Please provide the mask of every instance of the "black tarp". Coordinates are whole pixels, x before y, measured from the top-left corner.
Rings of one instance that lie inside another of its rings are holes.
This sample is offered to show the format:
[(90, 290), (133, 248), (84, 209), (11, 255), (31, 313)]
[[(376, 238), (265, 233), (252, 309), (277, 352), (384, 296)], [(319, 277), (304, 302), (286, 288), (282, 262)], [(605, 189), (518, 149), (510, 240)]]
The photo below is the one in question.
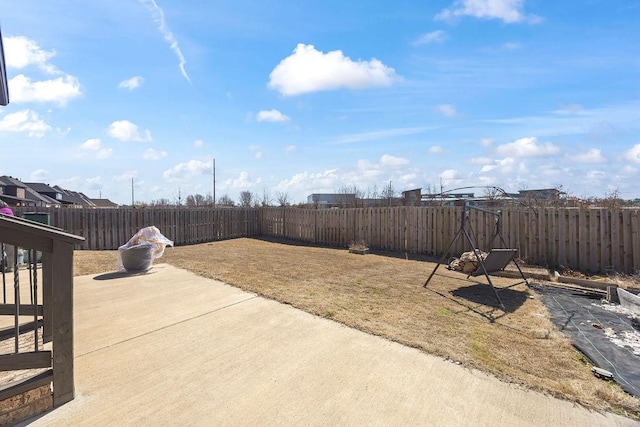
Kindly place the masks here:
[(548, 309), (553, 323), (570, 338), (573, 345), (581, 352), (596, 366), (611, 372), (615, 380), (627, 392), (640, 398), (640, 357), (634, 353), (631, 347), (616, 345), (610, 337), (615, 333), (614, 337), (627, 336), (625, 332), (632, 334), (640, 333), (634, 328), (631, 316), (622, 310), (614, 311), (615, 306), (611, 306), (605, 302), (601, 301), (601, 297), (595, 297), (580, 291), (555, 288), (548, 286), (535, 286), (534, 288), (541, 296), (542, 301)]

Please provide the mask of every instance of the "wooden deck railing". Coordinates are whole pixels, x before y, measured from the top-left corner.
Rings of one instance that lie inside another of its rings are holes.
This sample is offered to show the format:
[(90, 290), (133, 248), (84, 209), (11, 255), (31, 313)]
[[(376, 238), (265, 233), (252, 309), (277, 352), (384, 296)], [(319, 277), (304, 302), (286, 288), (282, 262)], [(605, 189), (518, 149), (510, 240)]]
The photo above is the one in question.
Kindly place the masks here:
[[(0, 348), (0, 401), (48, 384), (53, 384), (53, 406), (58, 406), (74, 399), (73, 326), (73, 246), (82, 242), (85, 238), (67, 233), (59, 229), (19, 218), (0, 215), (0, 242), (14, 252), (10, 266), (11, 272), (6, 272), (0, 268), (3, 282), (2, 304), (0, 304), (0, 337), (11, 344)], [(29, 268), (22, 267), (18, 272), (18, 260), (21, 249), (28, 249)], [(17, 370), (23, 373), (17, 381), (14, 375)], [(41, 262), (37, 263), (38, 251), (41, 255)]]

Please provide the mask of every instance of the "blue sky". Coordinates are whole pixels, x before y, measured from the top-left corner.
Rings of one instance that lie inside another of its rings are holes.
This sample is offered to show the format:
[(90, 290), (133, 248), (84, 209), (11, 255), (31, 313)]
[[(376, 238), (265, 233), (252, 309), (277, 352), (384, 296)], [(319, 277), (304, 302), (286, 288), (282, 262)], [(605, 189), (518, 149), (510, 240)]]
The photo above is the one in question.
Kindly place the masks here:
[(130, 203), (132, 177), (137, 202), (212, 193), (212, 159), (216, 158), (216, 195), (239, 200), (240, 191), (287, 195), (292, 202), (305, 201), (309, 193), (335, 192), (349, 185), (370, 194), (390, 183), (398, 191), (416, 188), (494, 185), (509, 191), (562, 186), (570, 195), (602, 197), (616, 189), (625, 198), (640, 197), (640, 31), (640, 4), (636, 1), (449, 0), (435, 1), (392, 0), (364, 1), (321, 0), (260, 2), (244, 0), (119, 0), (87, 2), (64, 0), (0, 0), (0, 11), (11, 103), (0, 110), (0, 172), (27, 181), (39, 181), (123, 203)]

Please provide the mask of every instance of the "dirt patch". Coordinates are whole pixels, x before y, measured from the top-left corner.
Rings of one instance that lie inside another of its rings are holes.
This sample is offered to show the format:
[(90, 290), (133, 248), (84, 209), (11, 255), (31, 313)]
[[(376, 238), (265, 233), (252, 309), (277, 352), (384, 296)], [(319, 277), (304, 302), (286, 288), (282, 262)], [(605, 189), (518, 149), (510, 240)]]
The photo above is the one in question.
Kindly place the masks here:
[[(202, 276), (215, 279), (359, 329), (492, 374), (500, 378), (576, 402), (595, 410), (611, 410), (630, 417), (640, 418), (640, 401), (623, 392), (617, 385), (595, 378), (587, 362), (552, 324), (545, 307), (524, 284), (500, 291), (506, 310), (501, 310), (491, 290), (482, 277), (467, 279), (466, 275), (440, 268), (425, 290), (422, 285), (434, 267), (435, 263), (398, 256), (350, 254), (347, 249), (331, 249), (243, 238), (167, 249), (163, 257), (157, 261), (184, 268)], [(94, 274), (114, 271), (117, 251), (75, 251), (75, 275)], [(513, 285), (514, 279), (492, 278), (497, 288)]]

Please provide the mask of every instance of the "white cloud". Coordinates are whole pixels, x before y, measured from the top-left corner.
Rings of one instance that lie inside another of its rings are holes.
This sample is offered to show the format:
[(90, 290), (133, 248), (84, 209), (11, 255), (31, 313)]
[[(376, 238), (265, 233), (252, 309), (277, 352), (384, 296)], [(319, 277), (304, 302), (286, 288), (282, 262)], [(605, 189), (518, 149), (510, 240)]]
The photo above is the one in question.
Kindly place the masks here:
[(47, 124), (44, 120), (40, 119), (37, 113), (31, 110), (23, 110), (17, 112), (5, 115), (0, 121), (0, 131), (11, 132), (26, 132), (29, 137), (33, 137), (40, 138), (47, 132), (51, 131), (51, 126)]
[(407, 135), (419, 134), (435, 128), (431, 127), (410, 127), (408, 128), (401, 128), (387, 129), (346, 135), (336, 138), (333, 142), (337, 144), (344, 144), (362, 142), (390, 138)]
[(36, 170), (32, 172), (31, 173), (29, 177), (30, 181), (39, 182), (44, 181), (48, 175), (49, 171), (41, 168)]
[(521, 157), (539, 157), (550, 156), (558, 153), (559, 149), (558, 147), (550, 143), (540, 144), (535, 137), (525, 137), (517, 140), (511, 143), (503, 144), (496, 147), (496, 150), (498, 154), (506, 156)]
[(444, 41), (448, 38), (447, 33), (441, 30), (437, 30), (422, 35), (417, 38), (413, 43), (414, 46), (435, 43), (440, 43)]
[(456, 116), (457, 112), (454, 106), (453, 106), (449, 104), (440, 104), (436, 106), (436, 110), (441, 114), (446, 117), (452, 117)]
[(428, 151), (433, 154), (441, 154), (446, 152), (446, 151), (443, 147), (436, 145), (432, 146), (431, 146)]
[(580, 153), (571, 157), (571, 159), (577, 162), (582, 163), (601, 163), (606, 161), (605, 157), (602, 154), (601, 149), (593, 148), (588, 150), (588, 151), (584, 153)]
[(584, 107), (580, 104), (575, 103), (577, 104), (566, 104), (561, 106), (558, 110), (554, 111), (555, 114), (563, 115), (572, 114), (570, 115), (578, 114), (583, 111)]
[(624, 157), (628, 160), (636, 163), (640, 163), (640, 143), (635, 145), (625, 152)]
[(309, 189), (314, 189), (330, 191), (335, 191), (338, 187), (341, 181), (338, 169), (329, 169), (322, 172), (315, 173), (306, 171), (296, 174), (290, 178), (280, 181), (277, 187), (280, 191), (312, 191)]
[(100, 149), (101, 147), (101, 143), (100, 139), (94, 139), (96, 138), (92, 139), (89, 139), (80, 145), (80, 148), (83, 150), (96, 151)]
[(585, 176), (585, 180), (588, 181), (593, 181), (599, 183), (601, 183), (606, 177), (606, 172), (598, 170), (588, 170)]
[(112, 148), (107, 148), (102, 146), (100, 139), (93, 138), (95, 139), (87, 139), (84, 143), (80, 144), (80, 151), (77, 155), (77, 157), (81, 157), (88, 153), (93, 153), (97, 159), (104, 159), (110, 157), (112, 153)]
[(168, 181), (172, 182), (179, 181), (187, 181), (193, 178), (204, 175), (209, 175), (212, 173), (211, 162), (207, 162), (198, 160), (191, 160), (187, 162), (180, 163), (169, 169), (163, 172), (163, 178)]
[(507, 42), (502, 45), (502, 49), (505, 50), (509, 51), (518, 50), (522, 48), (522, 44), (517, 42)]
[(12, 102), (51, 102), (63, 106), (70, 100), (81, 95), (81, 90), (79, 82), (76, 77), (69, 75), (62, 76), (54, 79), (32, 82), (30, 78), (20, 74), (9, 80), (8, 84)]
[(204, 141), (200, 139), (193, 141), (193, 147), (196, 148), (202, 148), (204, 145)]
[(228, 179), (223, 181), (221, 185), (223, 189), (229, 190), (234, 189), (246, 190), (255, 186), (261, 183), (263, 180), (259, 177), (254, 179), (250, 176), (248, 172), (242, 171), (237, 178)]
[(393, 167), (393, 168), (407, 165), (409, 162), (409, 160), (405, 158), (392, 156), (390, 155), (385, 154), (381, 157), (380, 161), (380, 165), (384, 167)]
[(298, 44), (292, 55), (282, 60), (270, 74), (268, 87), (279, 91), (282, 95), (291, 96), (314, 92), (333, 90), (344, 88), (351, 89), (359, 89), (390, 86), (398, 78), (394, 69), (386, 66), (380, 61), (374, 58), (369, 61), (354, 61), (347, 57), (339, 50), (324, 53), (315, 49), (313, 45)]
[(524, 163), (517, 164), (515, 159), (511, 157), (507, 157), (507, 158), (496, 160), (491, 163), (493, 164), (486, 164), (481, 168), (480, 173), (484, 173), (489, 172), (496, 170), (502, 173), (509, 173), (513, 172), (516, 167), (521, 169), (524, 167)]
[(491, 147), (493, 144), (493, 139), (489, 138), (482, 138), (480, 141), (481, 145), (487, 147)]
[(121, 81), (118, 86), (120, 88), (125, 88), (131, 90), (133, 90), (141, 86), (144, 82), (144, 78), (140, 76), (135, 76), (128, 79)]
[(471, 158), (470, 163), (471, 161), (471, 164), (483, 165), (487, 165), (492, 163), (494, 161), (490, 158), (486, 157), (477, 157), (475, 158)]
[(150, 13), (153, 20), (157, 25), (159, 30), (171, 49), (179, 60), (179, 68), (181, 73), (186, 80), (191, 83), (190, 78), (186, 71), (185, 64), (186, 66), (186, 60), (176, 39), (172, 32), (169, 28), (166, 23), (163, 9), (159, 7), (155, 0), (140, 0), (140, 3), (144, 5)]
[(138, 177), (138, 172), (136, 171), (127, 171), (120, 175), (118, 175), (113, 177), (113, 180), (119, 182), (126, 182)]
[(4, 45), (6, 65), (9, 68), (14, 68), (21, 69), (31, 65), (35, 65), (48, 74), (53, 74), (59, 71), (52, 65), (48, 61), (56, 55), (56, 51), (44, 51), (35, 41), (23, 36), (4, 37)]
[(142, 142), (153, 140), (149, 130), (145, 130), (141, 136), (139, 131), (137, 125), (127, 120), (119, 120), (111, 123), (108, 129), (108, 135), (121, 141), (138, 141)]
[(56, 179), (56, 184), (63, 188), (70, 189), (74, 191), (87, 192), (92, 191), (96, 191), (101, 190), (103, 186), (102, 182), (102, 178), (100, 176), (90, 177), (86, 177), (74, 176), (69, 178), (60, 178)]
[(506, 23), (517, 23), (522, 22), (537, 23), (541, 21), (540, 17), (534, 15), (526, 16), (523, 10), (524, 0), (455, 0), (452, 6), (443, 10), (435, 16), (436, 20), (452, 21), (460, 17), (469, 16), (481, 19), (496, 19), (501, 20)]
[(162, 158), (166, 158), (168, 154), (166, 151), (162, 150), (159, 151), (152, 148), (147, 148), (143, 155), (144, 160), (145, 159), (152, 160), (158, 160)]
[(270, 110), (263, 110), (258, 112), (256, 120), (259, 122), (285, 122), (290, 120), (290, 118), (279, 111), (275, 109)]
[(462, 182), (462, 178), (460, 175), (459, 171), (452, 169), (447, 169), (440, 174), (440, 178), (442, 183), (445, 187), (452, 187), (457, 185)]
[(298, 148), (295, 145), (291, 144), (286, 146), (285, 145), (284, 150), (287, 152), (292, 152), (296, 150)]
[(263, 156), (263, 152), (261, 151), (261, 147), (257, 145), (250, 145), (248, 148), (250, 152), (252, 152), (254, 158), (257, 159), (261, 159)]

